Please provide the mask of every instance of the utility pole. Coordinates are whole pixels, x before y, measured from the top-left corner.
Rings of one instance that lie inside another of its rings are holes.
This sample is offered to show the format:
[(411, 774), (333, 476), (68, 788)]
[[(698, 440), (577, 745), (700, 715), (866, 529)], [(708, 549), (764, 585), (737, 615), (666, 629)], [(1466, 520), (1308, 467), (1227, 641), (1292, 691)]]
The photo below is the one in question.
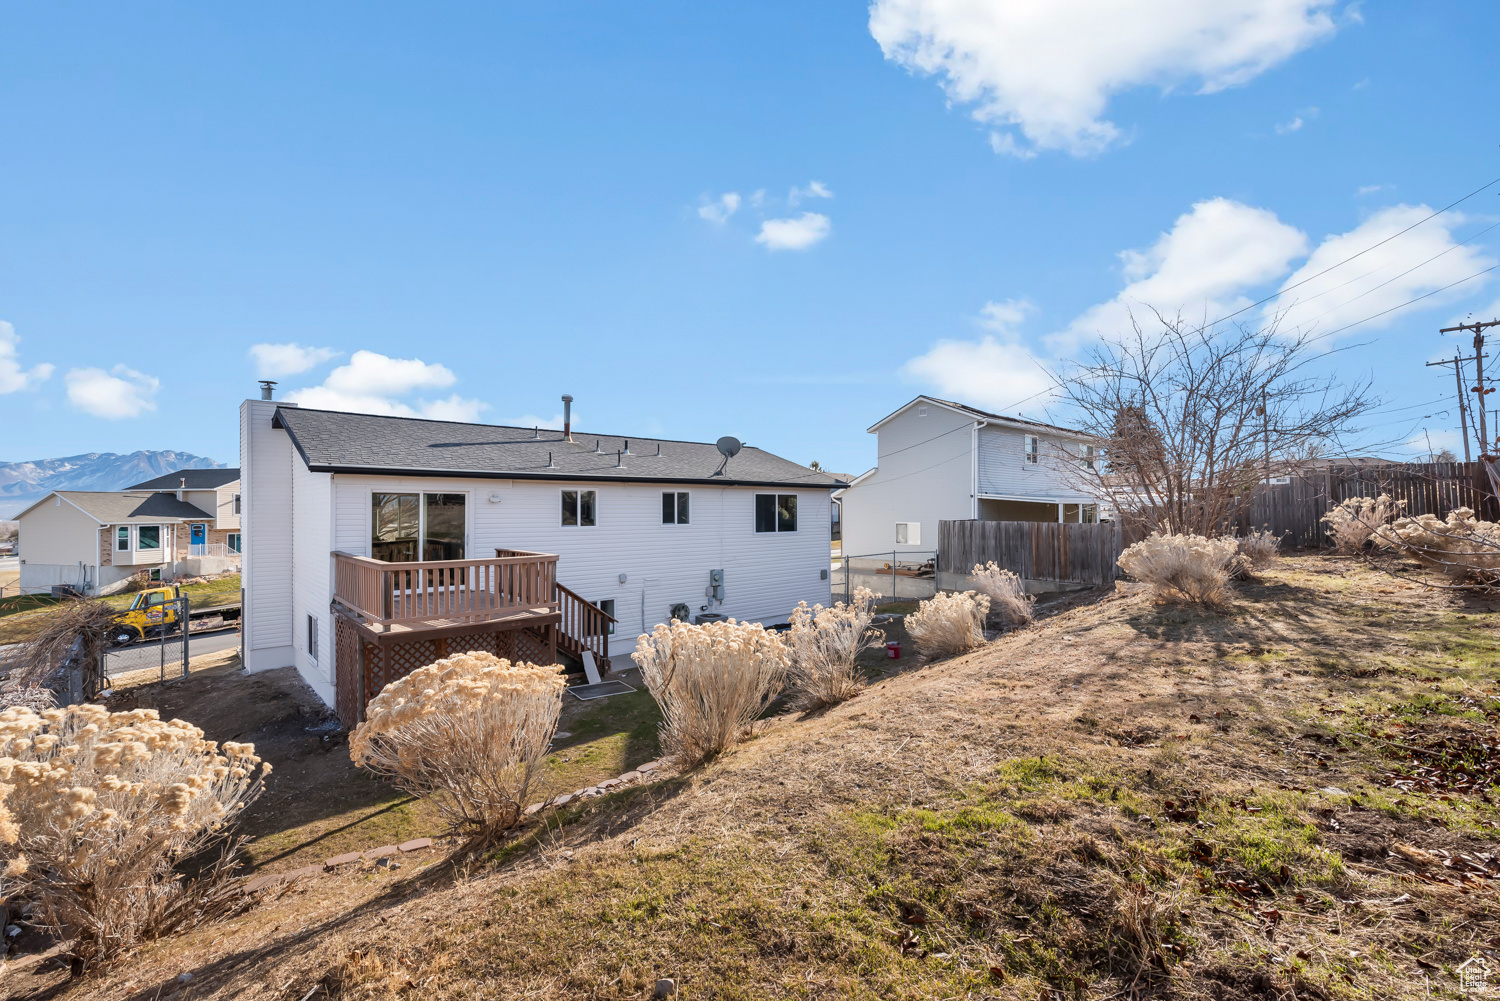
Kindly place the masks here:
[(1458, 325), (1440, 329), (1440, 333), (1464, 331), (1472, 331), (1474, 336), (1473, 342), (1476, 366), (1476, 384), (1470, 391), (1476, 393), (1479, 398), (1477, 409), (1479, 420), (1480, 446), (1481, 459), (1489, 454), (1490, 448), (1485, 414), (1484, 399), (1487, 394), (1495, 390), (1485, 388), (1483, 368), (1484, 329), (1500, 326), (1500, 319), (1492, 321)]
[(1461, 426), (1461, 434), (1464, 444), (1464, 452), (1465, 462), (1472, 461), (1468, 433), (1466, 395), (1463, 384), (1462, 364), (1467, 361), (1477, 360), (1473, 358), (1461, 358), (1461, 352), (1456, 351), (1454, 359), (1450, 361), (1446, 360), (1426, 363), (1428, 367), (1453, 365), (1454, 369), (1460, 414)]
[(1265, 464), (1265, 476), (1268, 487), (1271, 479), (1271, 452), (1269, 422), (1269, 412), (1267, 404), (1267, 390), (1263, 386), (1261, 411), (1263, 416), (1263, 427), (1265, 454), (1264, 460)]

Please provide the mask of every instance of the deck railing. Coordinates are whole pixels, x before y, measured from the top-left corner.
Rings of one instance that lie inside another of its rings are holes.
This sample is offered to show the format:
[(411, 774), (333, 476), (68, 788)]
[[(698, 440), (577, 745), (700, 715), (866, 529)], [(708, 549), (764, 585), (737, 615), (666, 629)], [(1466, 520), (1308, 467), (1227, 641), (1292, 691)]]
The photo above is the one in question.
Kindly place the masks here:
[(560, 638), (566, 652), (580, 657), (584, 650), (592, 652), (601, 670), (608, 671), (610, 667), (609, 648), (609, 636), (617, 620), (597, 606), (561, 584), (555, 586), (562, 618), (559, 625)]
[(335, 599), (374, 622), (388, 624), (437, 619), (489, 619), (513, 610), (545, 608), (556, 612), (556, 555), (512, 550), (497, 550), (496, 557), (484, 559), (402, 562), (392, 563), (335, 551)]

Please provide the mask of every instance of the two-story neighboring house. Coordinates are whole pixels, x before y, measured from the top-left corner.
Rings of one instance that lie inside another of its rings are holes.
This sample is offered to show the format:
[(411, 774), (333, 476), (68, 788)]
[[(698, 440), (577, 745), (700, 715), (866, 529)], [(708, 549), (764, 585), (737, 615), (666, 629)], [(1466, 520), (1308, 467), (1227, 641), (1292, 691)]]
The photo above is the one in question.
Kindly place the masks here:
[(475, 650), (548, 664), (561, 657), (606, 671), (633, 651), (637, 636), (670, 619), (730, 618), (771, 623), (785, 621), (799, 602), (830, 602), (830, 491), (841, 484), (833, 477), (728, 438), (716, 444), (513, 427), (314, 410), (260, 398), (241, 405), (241, 435), (246, 549), (243, 650), (248, 671), (292, 666), (350, 724), (384, 684), (447, 654)]
[(1098, 500), (1087, 491), (1086, 467), (1096, 461), (1093, 439), (1076, 431), (1020, 418), (993, 414), (952, 401), (920, 396), (866, 429), (877, 436), (877, 466), (853, 480), (850, 486), (834, 495), (841, 507), (842, 552), (849, 557), (930, 554), (937, 548), (938, 523), (943, 520), (1095, 522), (1099, 515)]
[(152, 581), (237, 570), (241, 556), (239, 469), (185, 469), (118, 491), (54, 491), (18, 515), (22, 559), (19, 584), (22, 591), (41, 591), (57, 585), (67, 585), (84, 594), (98, 593), (136, 574), (145, 573)]

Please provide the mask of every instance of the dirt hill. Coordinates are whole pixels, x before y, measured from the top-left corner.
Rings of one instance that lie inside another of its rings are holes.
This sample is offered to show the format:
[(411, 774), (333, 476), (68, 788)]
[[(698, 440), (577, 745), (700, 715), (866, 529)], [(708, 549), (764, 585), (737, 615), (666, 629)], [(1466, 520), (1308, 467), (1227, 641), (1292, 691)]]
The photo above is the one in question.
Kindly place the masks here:
[(1496, 781), (1500, 618), (1488, 603), (1411, 587), (1350, 562), (1316, 556), (1291, 559), (1240, 588), (1226, 616), (1152, 605), (1144, 594), (1113, 593), (957, 658), (905, 671), (824, 714), (775, 717), (748, 743), (698, 771), (567, 808), (490, 857), (357, 870), (303, 880), (236, 920), (148, 946), (135, 957), (69, 986), (56, 969), (14, 974), (5, 985), (18, 998), (643, 998), (661, 976), (677, 978), (682, 998), (1242, 998), (1411, 997), (1457, 991), (1457, 965), (1499, 949)]

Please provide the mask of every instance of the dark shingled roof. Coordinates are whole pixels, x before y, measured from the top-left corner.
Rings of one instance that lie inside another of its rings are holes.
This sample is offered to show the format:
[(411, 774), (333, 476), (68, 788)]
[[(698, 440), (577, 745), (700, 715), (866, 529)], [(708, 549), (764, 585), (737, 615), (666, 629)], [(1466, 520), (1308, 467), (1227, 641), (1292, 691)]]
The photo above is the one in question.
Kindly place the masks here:
[[(575, 431), (571, 443), (557, 430), (506, 427), (284, 407), (278, 407), (272, 426), (283, 428), (311, 471), (494, 478), (636, 482), (667, 481), (711, 484), (829, 488), (843, 485), (839, 480), (748, 445), (726, 463), (715, 444), (593, 434)], [(617, 462), (616, 452), (627, 447), (630, 451)]]
[(173, 493), (68, 491), (56, 491), (55, 494), (71, 502), (102, 523), (109, 524), (173, 521), (195, 521), (212, 520), (215, 516), (187, 502), (178, 500)]
[(215, 468), (213, 469), (185, 469), (163, 475), (125, 488), (131, 490), (177, 490), (181, 480), (186, 480), (185, 488), (191, 490), (213, 489), (240, 479), (240, 470), (236, 468)]

